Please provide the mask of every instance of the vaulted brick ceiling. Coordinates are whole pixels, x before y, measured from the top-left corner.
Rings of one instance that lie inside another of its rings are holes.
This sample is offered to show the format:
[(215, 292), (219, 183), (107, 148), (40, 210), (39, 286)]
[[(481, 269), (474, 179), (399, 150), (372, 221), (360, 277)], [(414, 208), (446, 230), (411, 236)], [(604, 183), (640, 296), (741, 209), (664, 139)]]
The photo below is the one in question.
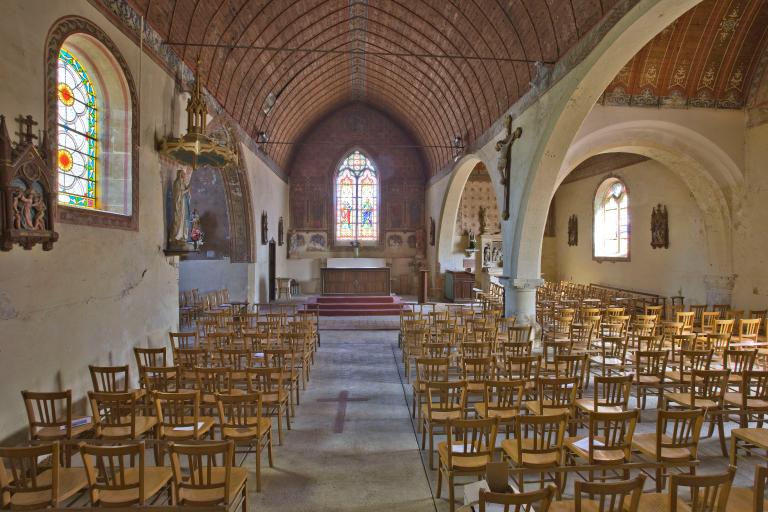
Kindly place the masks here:
[(606, 90), (603, 100), (605, 104), (649, 106), (740, 108), (745, 105), (753, 77), (768, 43), (768, 0), (705, 0), (678, 19), (643, 48), (622, 70)]
[[(453, 158), (450, 143), (457, 134), (469, 143), (481, 134), (528, 90), (535, 73), (535, 61), (554, 63), (600, 20), (617, 0), (158, 0), (129, 0), (133, 6), (193, 70), (200, 58), (205, 87), (252, 136), (263, 130), (271, 137), (267, 152), (285, 170), (299, 136), (323, 115), (351, 101), (366, 101), (389, 113), (413, 133), (423, 148), (432, 174)], [(268, 115), (262, 111), (270, 92), (278, 98)]]

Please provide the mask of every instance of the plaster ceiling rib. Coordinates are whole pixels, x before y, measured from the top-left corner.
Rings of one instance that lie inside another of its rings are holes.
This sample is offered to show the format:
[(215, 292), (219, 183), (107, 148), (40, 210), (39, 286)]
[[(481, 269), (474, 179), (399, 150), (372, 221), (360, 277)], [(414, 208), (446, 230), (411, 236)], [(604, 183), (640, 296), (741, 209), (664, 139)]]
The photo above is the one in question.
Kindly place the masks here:
[[(204, 86), (251, 137), (263, 130), (282, 145), (267, 146), (269, 155), (286, 171), (297, 141), (319, 119), (351, 101), (362, 100), (390, 115), (412, 134), (422, 147), (428, 174), (438, 171), (453, 157), (449, 145), (457, 134), (469, 144), (529, 89), (535, 62), (555, 62), (581, 35), (586, 33), (617, 0), (397, 0), (261, 0), (127, 0), (193, 70), (201, 58)], [(281, 94), (266, 116), (262, 110), (268, 95)], [(600, 16), (579, 13), (584, 9), (598, 11)]]

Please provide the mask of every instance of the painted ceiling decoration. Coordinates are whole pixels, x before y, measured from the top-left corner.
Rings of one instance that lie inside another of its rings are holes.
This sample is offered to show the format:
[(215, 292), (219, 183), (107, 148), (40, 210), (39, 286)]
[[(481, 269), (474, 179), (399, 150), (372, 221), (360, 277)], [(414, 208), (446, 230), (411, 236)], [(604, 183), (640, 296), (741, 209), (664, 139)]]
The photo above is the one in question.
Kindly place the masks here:
[(654, 38), (626, 64), (606, 90), (601, 100), (606, 105), (662, 106), (679, 108), (694, 107), (742, 109), (748, 98), (751, 83), (759, 64), (759, 59), (768, 44), (768, 0), (704, 0), (677, 20)]
[(452, 141), (458, 136), (471, 143), (528, 91), (537, 71), (537, 63), (554, 64), (602, 19), (618, 0), (271, 0), (127, 0), (172, 51), (194, 70), (200, 58), (205, 88), (254, 140), (261, 131), (270, 137), (265, 152), (284, 170), (302, 134), (323, 116), (352, 101), (364, 101), (390, 114), (413, 134), (423, 148), (430, 174), (436, 172), (453, 159)]

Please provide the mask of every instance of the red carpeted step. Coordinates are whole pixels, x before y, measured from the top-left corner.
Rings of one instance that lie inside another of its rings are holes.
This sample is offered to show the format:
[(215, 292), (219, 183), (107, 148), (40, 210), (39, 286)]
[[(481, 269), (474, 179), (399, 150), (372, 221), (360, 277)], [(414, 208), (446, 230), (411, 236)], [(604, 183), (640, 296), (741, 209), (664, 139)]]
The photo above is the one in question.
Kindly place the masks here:
[(338, 309), (332, 310), (321, 310), (319, 314), (321, 316), (393, 316), (398, 316), (400, 312), (399, 310), (393, 311), (378, 309), (359, 310), (359, 309), (352, 310)]
[(322, 310), (345, 309), (386, 309), (399, 311), (403, 305), (399, 304), (366, 303), (319, 303), (321, 304), (311, 305), (311, 307), (316, 307)]
[(334, 304), (341, 303), (345, 304), (358, 303), (383, 304), (393, 304), (399, 302), (399, 297), (387, 296), (320, 296), (315, 299), (315, 302), (319, 304)]

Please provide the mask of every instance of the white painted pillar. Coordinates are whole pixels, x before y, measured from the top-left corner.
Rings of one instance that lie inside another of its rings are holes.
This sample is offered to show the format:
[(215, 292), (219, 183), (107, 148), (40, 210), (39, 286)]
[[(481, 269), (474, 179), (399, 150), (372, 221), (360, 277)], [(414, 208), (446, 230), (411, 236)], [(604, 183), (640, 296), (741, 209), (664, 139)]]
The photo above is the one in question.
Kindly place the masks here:
[(503, 281), (505, 286), (506, 306), (506, 313), (517, 317), (517, 324), (528, 324), (536, 326), (536, 292), (537, 288), (543, 285), (544, 281), (540, 279), (512, 278), (505, 277)]

